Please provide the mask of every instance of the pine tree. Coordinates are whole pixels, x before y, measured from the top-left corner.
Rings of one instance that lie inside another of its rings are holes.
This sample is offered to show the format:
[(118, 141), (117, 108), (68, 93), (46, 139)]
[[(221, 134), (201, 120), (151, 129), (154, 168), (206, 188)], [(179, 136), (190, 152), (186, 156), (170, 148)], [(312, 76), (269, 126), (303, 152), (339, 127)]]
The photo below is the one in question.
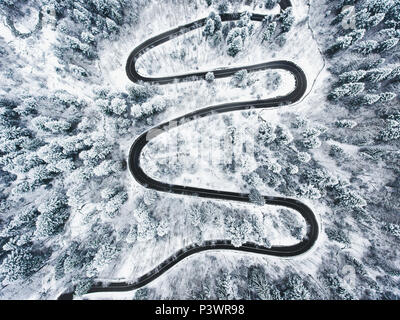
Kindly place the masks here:
[(64, 120), (51, 120), (46, 123), (45, 126), (49, 131), (55, 134), (58, 134), (65, 133), (71, 128), (71, 124), (68, 122)]
[(393, 80), (400, 80), (400, 66), (396, 66), (398, 67), (395, 67), (387, 77), (388, 79)]
[(306, 152), (298, 152), (297, 155), (297, 157), (300, 163), (307, 163), (311, 160), (311, 156)]
[[(110, 217), (114, 217), (119, 213), (120, 209), (125, 202), (127, 201), (128, 197), (127, 193), (123, 190), (121, 190), (117, 193), (112, 195), (108, 194), (106, 200), (103, 204), (104, 210), (106, 214)], [(104, 199), (104, 195), (102, 194), (102, 195)]]
[(38, 116), (32, 120), (32, 122), (35, 128), (40, 132), (47, 133), (45, 132), (50, 132), (55, 134), (64, 133), (68, 131), (71, 127), (70, 123), (64, 120), (54, 120), (48, 117), (42, 116)]
[(342, 49), (345, 49), (351, 46), (353, 39), (351, 36), (344, 36), (337, 38), (336, 42), (329, 48), (328, 48), (327, 52), (330, 54), (333, 54), (337, 52)]
[(295, 20), (295, 19), (292, 12), (292, 7), (289, 7), (282, 12), (281, 13), (279, 18), (282, 25), (282, 30), (283, 32), (287, 32), (290, 31), (291, 27), (292, 27)]
[(48, 117), (43, 116), (39, 116), (35, 118), (32, 121), (33, 126), (38, 130), (41, 131), (45, 132), (48, 131), (47, 126), (46, 128), (46, 123), (52, 120)]
[(386, 16), (388, 21), (390, 19), (396, 22), (400, 22), (400, 3), (396, 2), (395, 3), (388, 11)]
[(217, 299), (222, 300), (227, 300), (232, 298), (233, 292), (232, 283), (230, 275), (226, 272), (222, 271), (215, 281), (215, 292)]
[(55, 141), (52, 141), (52, 142), (46, 145), (39, 148), (37, 152), (38, 157), (48, 164), (55, 164), (63, 159), (67, 158), (66, 157), (61, 146)]
[(277, 72), (271, 71), (267, 71), (266, 74), (266, 83), (265, 88), (272, 91), (276, 91), (280, 86), (282, 82), (282, 78), (280, 74)]
[(74, 293), (75, 295), (80, 296), (84, 295), (84, 294), (88, 293), (88, 292), (93, 284), (93, 280), (90, 278), (82, 278), (84, 279), (79, 279), (75, 286)]
[(386, 128), (380, 132), (379, 137), (381, 140), (386, 142), (400, 139), (400, 121), (399, 121), (394, 117), (389, 117), (386, 121)]
[(389, 76), (391, 73), (391, 69), (385, 68), (376, 68), (378, 69), (374, 69), (368, 70), (364, 78), (365, 81), (370, 81), (368, 82), (376, 83), (385, 80), (387, 76)]
[(292, 135), (289, 130), (285, 127), (278, 125), (275, 130), (276, 138), (275, 140), (278, 145), (286, 145), (290, 144), (293, 140), (294, 139)]
[(303, 132), (303, 139), (301, 140), (301, 144), (304, 148), (308, 149), (312, 149), (317, 148), (321, 146), (321, 142), (318, 137), (319, 134), (309, 134), (309, 131), (305, 131), (307, 132)]
[(348, 245), (351, 243), (349, 238), (346, 233), (342, 230), (337, 228), (328, 228), (324, 230), (327, 235), (329, 240), (334, 241)]
[[(87, 137), (84, 133), (79, 133), (79, 134), (72, 136), (64, 137), (57, 142), (58, 146), (62, 147), (62, 153), (65, 155), (75, 155), (79, 153), (79, 151), (81, 151), (89, 147), (90, 146), (88, 143)], [(56, 149), (56, 150), (58, 154), (58, 149)]]
[(209, 83), (210, 83), (214, 82), (215, 78), (214, 73), (212, 72), (208, 72), (205, 76), (205, 80)]
[(364, 36), (366, 31), (364, 30), (366, 29), (356, 29), (348, 34), (347, 36), (352, 38), (350, 45), (351, 45), (362, 39)]
[(234, 218), (231, 216), (229, 216), (225, 218), (225, 224), (227, 236), (228, 236), (232, 243), (235, 247), (239, 247), (244, 243), (245, 243), (248, 236), (252, 229), (250, 223), (246, 220), (242, 218)]
[(336, 15), (336, 16), (331, 23), (331, 25), (334, 25), (340, 23), (343, 25), (353, 25), (349, 23), (351, 23), (354, 21), (353, 8), (349, 7), (346, 8), (344, 3), (343, 2), (343, 7), (340, 13)]
[(272, 40), (273, 35), (274, 35), (276, 30), (277, 24), (274, 20), (273, 22), (269, 23), (263, 32), (262, 37), (262, 41), (269, 42)]
[(130, 244), (132, 244), (136, 242), (137, 240), (137, 225), (135, 224), (130, 226), (129, 232), (126, 238), (126, 242)]
[(335, 203), (339, 206), (351, 209), (361, 208), (366, 206), (366, 201), (353, 191), (348, 188), (343, 182), (340, 182), (334, 186), (333, 189), (333, 195)]
[(168, 104), (168, 101), (162, 97), (157, 96), (151, 100), (142, 104), (141, 106), (134, 106), (136, 107), (132, 109), (134, 118), (141, 120), (159, 113), (163, 111), (167, 108)]
[(340, 83), (345, 84), (343, 83), (348, 83), (357, 82), (363, 78), (366, 74), (367, 72), (364, 70), (356, 70), (354, 71), (345, 72), (339, 76)]
[(110, 174), (121, 172), (123, 169), (121, 161), (111, 160), (104, 160), (97, 166), (93, 169), (93, 173), (97, 176), (102, 177), (112, 175)]
[(79, 78), (80, 77), (87, 77), (88, 75), (88, 73), (86, 69), (82, 67), (75, 65), (71, 63), (69, 66), (70, 72)]
[(260, 266), (254, 267), (253, 266), (249, 269), (247, 280), (248, 278), (248, 284), (249, 288), (253, 291), (256, 296), (256, 298), (264, 300), (280, 300), (280, 295), (279, 291), (274, 284), (269, 281), (266, 274), (264, 269)]
[(149, 84), (141, 85), (133, 84), (128, 87), (127, 90), (131, 99), (133, 103), (141, 104), (147, 101), (154, 96), (159, 93), (159, 89), (155, 87), (148, 85)]
[(14, 111), (18, 113), (20, 115), (29, 116), (27, 115), (32, 115), (36, 114), (38, 109), (38, 105), (35, 98), (31, 97), (29, 97), (23, 101), (22, 104), (15, 108), (14, 107)]
[(391, 38), (389, 39), (384, 41), (379, 44), (376, 50), (379, 53), (381, 53), (389, 50), (393, 48), (398, 44), (399, 40), (398, 38)]
[(203, 35), (207, 37), (214, 35), (215, 31), (215, 24), (214, 20), (209, 18), (207, 21), (203, 31)]
[(392, 4), (390, 1), (376, 0), (369, 0), (367, 6), (368, 11), (373, 14), (386, 14), (392, 6)]
[(335, 121), (335, 123), (336, 127), (341, 128), (354, 128), (357, 124), (358, 123), (352, 120), (337, 120), (339, 121)]
[(216, 14), (215, 12), (211, 12), (208, 17), (205, 27), (203, 31), (203, 35), (207, 38), (208, 38), (210, 44), (215, 47), (221, 43), (223, 38), (222, 31), (222, 23), (220, 15)]
[(100, 136), (94, 140), (92, 147), (88, 150), (80, 151), (79, 156), (83, 161), (85, 166), (94, 168), (93, 167), (97, 166), (100, 162), (108, 157), (111, 153), (113, 149), (113, 146), (109, 144), (107, 140), (105, 138)]
[(293, 164), (288, 164), (287, 168), (286, 168), (288, 173), (291, 175), (294, 175), (298, 173), (299, 171), (299, 170), (298, 166), (297, 166)]
[(262, 122), (260, 126), (259, 126), (257, 138), (259, 140), (266, 145), (270, 144), (272, 142), (276, 139), (276, 135), (275, 135), (273, 127), (267, 122)]
[(366, 55), (376, 51), (379, 45), (377, 41), (373, 40), (367, 40), (359, 43), (357, 47), (355, 49), (356, 52), (361, 53)]
[(366, 29), (370, 29), (376, 26), (383, 21), (385, 17), (385, 13), (378, 13), (373, 16), (372, 16), (366, 21), (365, 25)]
[(286, 300), (304, 300), (309, 299), (311, 294), (305, 285), (305, 282), (301, 279), (299, 275), (295, 274), (294, 275), (290, 275), (285, 281), (284, 298)]
[(265, 2), (265, 8), (270, 10), (274, 8), (278, 2), (278, 0), (264, 0)]
[(52, 191), (49, 195), (44, 201), (40, 203), (38, 209), (40, 213), (36, 223), (36, 229), (35, 234), (39, 237), (48, 237), (60, 232), (69, 215), (67, 208), (67, 198), (59, 191)]
[(94, 268), (99, 271), (100, 270), (105, 266), (112, 262), (117, 256), (120, 250), (117, 246), (116, 243), (109, 241), (105, 241), (107, 242), (102, 243), (98, 249), (97, 253), (95, 255), (92, 263)]
[(169, 233), (170, 229), (170, 225), (169, 224), (165, 219), (158, 224), (157, 231), (157, 236), (159, 237), (163, 237)]
[(365, 86), (363, 85), (365, 84), (357, 83), (351, 83), (341, 86), (348, 92), (344, 95), (349, 96), (354, 96), (364, 91)]
[(197, 205), (192, 205), (189, 211), (189, 217), (191, 224), (195, 227), (201, 227), (205, 220), (206, 219), (205, 214), (203, 208)]
[(243, 69), (235, 73), (232, 78), (230, 83), (234, 86), (240, 88), (244, 88), (248, 86), (250, 81), (247, 70)]
[(232, 43), (235, 38), (240, 37), (242, 36), (241, 29), (241, 28), (236, 27), (229, 31), (226, 41), (228, 45)]
[(35, 187), (32, 182), (24, 180), (16, 184), (12, 191), (11, 190), (12, 195), (18, 198), (22, 197), (32, 190), (34, 190)]
[(339, 87), (334, 89), (329, 95), (329, 99), (336, 100), (342, 97), (353, 96), (355, 96), (359, 94), (364, 91), (365, 87), (364, 83), (354, 82), (356, 83), (347, 83)]
[(0, 232), (0, 237), (11, 237), (21, 235), (21, 233), (28, 235), (30, 231), (34, 228), (37, 216), (39, 215), (39, 213), (35, 206), (31, 206), (24, 208), (14, 216), (7, 226)]
[(86, 8), (81, 7), (78, 9), (73, 9), (73, 19), (78, 22), (80, 22), (88, 29), (90, 28), (91, 24), (90, 16), (91, 16), (90, 12), (85, 9)]
[(154, 239), (157, 231), (157, 222), (153, 219), (148, 216), (144, 217), (143, 217), (138, 225), (137, 236), (138, 241), (145, 241)]
[(396, 98), (397, 95), (395, 93), (391, 92), (384, 92), (380, 94), (380, 97), (379, 102), (387, 102), (391, 101)]
[(232, 57), (236, 56), (239, 52), (243, 50), (243, 41), (241, 37), (239, 36), (235, 38), (232, 41), (228, 46), (228, 55), (232, 56)]
[(146, 286), (145, 288), (141, 288), (136, 291), (134, 297), (135, 300), (147, 300), (149, 299), (149, 295), (150, 291)]
[(383, 37), (384, 38), (393, 38), (397, 36), (398, 35), (398, 31), (394, 28), (388, 28), (384, 29), (383, 28), (380, 32), (379, 30), (379, 35)]
[(40, 266), (43, 261), (41, 256), (34, 254), (32, 250), (25, 248), (20, 248), (10, 252), (5, 258), (0, 266), (0, 273), (7, 279), (11, 281), (22, 279), (26, 279), (38, 270)]
[(356, 28), (361, 29), (362, 29), (366, 28), (367, 22), (370, 17), (370, 14), (367, 9), (363, 9), (357, 12), (356, 12), (355, 16)]
[(249, 31), (251, 18), (251, 13), (247, 11), (242, 13), (241, 13), (239, 21), (235, 25), (243, 30), (245, 30)]
[(118, 98), (113, 98), (110, 105), (111, 107), (111, 109), (114, 114), (121, 115), (126, 112), (128, 107), (127, 108), (126, 102), (124, 99)]
[(44, 165), (39, 165), (30, 170), (27, 176), (29, 180), (32, 184), (34, 186), (39, 186), (45, 184), (46, 184), (50, 181), (51, 181), (54, 176), (54, 172), (46, 165), (42, 164)]
[(95, 36), (91, 33), (87, 31), (83, 31), (80, 37), (82, 41), (88, 44), (96, 44)]
[(218, 8), (218, 12), (220, 13), (224, 13), (228, 12), (230, 8), (230, 4), (228, 0), (221, 0), (217, 7)]
[(390, 233), (397, 238), (400, 239), (400, 225), (393, 223), (388, 223), (385, 227), (384, 229)]
[(110, 200), (113, 197), (119, 192), (120, 188), (121, 187), (114, 186), (110, 186), (105, 188), (100, 192), (102, 199), (106, 200)]
[(379, 101), (380, 99), (380, 95), (374, 94), (366, 94), (362, 96), (360, 96), (360, 97), (357, 101), (362, 104), (367, 105), (371, 105)]

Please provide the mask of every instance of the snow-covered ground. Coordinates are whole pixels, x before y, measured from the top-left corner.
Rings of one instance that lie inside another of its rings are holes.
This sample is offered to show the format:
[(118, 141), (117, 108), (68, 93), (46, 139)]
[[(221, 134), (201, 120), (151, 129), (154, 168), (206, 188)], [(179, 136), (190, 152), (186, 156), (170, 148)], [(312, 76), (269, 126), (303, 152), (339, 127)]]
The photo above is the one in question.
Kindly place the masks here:
[[(49, 1), (43, 0), (33, 5), (26, 4), (2, 10), (9, 13), (16, 31), (30, 36), (18, 38), (2, 14), (0, 26), (1, 162), (0, 272), (1, 298), (51, 299), (78, 284), (81, 294), (88, 279), (107, 281), (133, 281), (187, 245), (213, 239), (231, 239), (238, 242), (250, 241), (267, 245), (290, 245), (299, 242), (306, 233), (306, 224), (297, 212), (277, 207), (209, 200), (150, 191), (137, 183), (127, 169), (128, 152), (132, 143), (140, 134), (156, 125), (205, 107), (228, 102), (265, 99), (287, 95), (296, 85), (292, 74), (282, 70), (256, 72), (245, 76), (241, 83), (236, 77), (207, 82), (203, 80), (150, 87), (133, 85), (126, 76), (125, 63), (132, 49), (147, 39), (175, 27), (209, 16), (225, 0), (214, 0), (210, 7), (204, 1), (166, 0), (136, 1), (123, 9), (124, 19), (120, 16), (119, 1), (113, 1), (107, 18), (93, 6), (80, 0), (56, 15)], [(101, 293), (81, 295), (81, 299), (197, 298), (262, 299), (350, 299), (383, 299), (397, 297), (400, 265), (396, 247), (400, 237), (398, 210), (399, 180), (398, 81), (370, 84), (363, 80), (368, 94), (395, 93), (391, 100), (365, 106), (355, 105), (351, 98), (334, 101), (327, 99), (342, 72), (361, 69), (362, 63), (378, 63), (379, 68), (397, 70), (398, 47), (367, 58), (353, 51), (355, 45), (332, 56), (326, 54), (327, 48), (349, 32), (333, 22), (340, 9), (340, 1), (292, 0), (294, 23), (284, 41), (260, 41), (264, 30), (260, 23), (254, 22), (255, 31), (244, 42), (244, 49), (233, 57), (228, 54), (225, 40), (218, 46), (212, 45), (199, 28), (146, 52), (138, 61), (139, 72), (154, 77), (280, 60), (293, 61), (306, 73), (308, 91), (298, 104), (267, 110), (240, 111), (216, 115), (187, 123), (160, 135), (144, 148), (141, 161), (144, 171), (156, 180), (182, 185), (245, 193), (255, 190), (262, 195), (297, 198), (309, 206), (317, 216), (320, 232), (317, 242), (310, 252), (293, 258), (280, 258), (229, 251), (209, 251), (190, 256), (142, 289), (124, 293)], [(367, 9), (378, 24), (365, 33), (365, 40), (391, 33), (398, 37), (398, 29), (385, 26), (395, 24), (374, 11), (385, 10), (378, 1), (358, 1), (356, 10)], [(279, 14), (279, 5), (268, 11), (262, 1), (234, 1), (228, 11)], [(58, 203), (65, 201), (68, 217), (58, 217)], [(46, 222), (59, 223), (57, 232), (45, 230)], [(41, 28), (37, 28), (40, 3), (44, 4)], [(31, 206), (39, 211), (32, 216), (24, 216), (25, 209)], [(255, 273), (265, 290), (253, 284)], [(48, 237), (40, 238), (38, 229), (51, 233)], [(386, 129), (388, 140), (378, 140)], [(157, 112), (151, 109), (157, 103), (163, 107)], [(84, 16), (98, 21), (95, 27)], [(40, 258), (41, 264), (34, 264), (33, 256)], [(22, 221), (33, 218), (33, 222), (27, 226)], [(62, 199), (52, 205), (57, 193)]]
[[(203, 42), (194, 53), (185, 44), (185, 39), (201, 38), (201, 31), (196, 30), (152, 50), (142, 56), (138, 66), (143, 66), (142, 74), (146, 74), (146, 62), (149, 70), (157, 69), (157, 73), (151, 72), (151, 76), (162, 76), (190, 72), (193, 62), (185, 63), (170, 61), (171, 52), (175, 49), (178, 53), (181, 47), (188, 49), (189, 61), (196, 61), (195, 65), (200, 70), (212, 70), (221, 66), (246, 65), (275, 60), (285, 60), (294, 61), (305, 71), (309, 85), (307, 93), (315, 94), (313, 87), (323, 71), (324, 62), (307, 22), (308, 16), (308, 4), (300, 0), (294, 6), (294, 14), (298, 23), (289, 36), (286, 45), (277, 52), (254, 44), (255, 48), (251, 47), (247, 53), (231, 61)], [(152, 176), (157, 167), (155, 164), (158, 159), (176, 158), (174, 151), (154, 152), (159, 147), (173, 145), (177, 140), (176, 133), (182, 139), (189, 158), (186, 162), (195, 167), (192, 174), (186, 170), (171, 181), (166, 181), (165, 177), (155, 175), (154, 177), (166, 182), (229, 191), (247, 191), (242, 189), (242, 171), (227, 175), (218, 168), (218, 160), (224, 157), (217, 141), (226, 134), (221, 114), (210, 118), (198, 120), (195, 124), (189, 123), (172, 130), (158, 137), (145, 148), (142, 159), (144, 170)], [(277, 70), (281, 78), (281, 86), (270, 92), (264, 88), (265, 72), (251, 75), (259, 86), (246, 88), (233, 88), (229, 80), (217, 80), (211, 95), (209, 85), (204, 82), (168, 85), (163, 87), (164, 94), (169, 97), (183, 96), (178, 105), (173, 105), (164, 113), (163, 118), (167, 120), (206, 106), (224, 102), (249, 100), (259, 98), (263, 99), (287, 94), (293, 90), (294, 86), (293, 78), (289, 73)], [(132, 248), (132, 255), (123, 260), (116, 274), (118, 278), (129, 280), (147, 272), (179, 248), (191, 243), (194, 237), (183, 230), (188, 227), (184, 226), (174, 232), (175, 239), (168, 239), (168, 244), (155, 247), (146, 243), (141, 246)], [(306, 112), (310, 109), (316, 110), (305, 100), (300, 104), (271, 110), (257, 111), (257, 116), (246, 118), (239, 112), (229, 115), (234, 118), (234, 125), (247, 140), (245, 127), (249, 129), (248, 135), (252, 138), (255, 130), (254, 123), (260, 117), (276, 125), (282, 122), (280, 115), (285, 112), (299, 110)], [(267, 207), (262, 209), (252, 208), (248, 205), (229, 204), (234, 208), (244, 207), (253, 214), (260, 210), (264, 212), (265, 227), (273, 245), (287, 245), (297, 242), (285, 236), (285, 231), (274, 222), (279, 208)], [(155, 23), (151, 16), (144, 13), (140, 24), (145, 27), (145, 31), (135, 29), (135, 35), (140, 34), (140, 41), (165, 30), (162, 20)], [(193, 15), (186, 6), (184, 14), (174, 9), (175, 14), (180, 17), (180, 25), (208, 15), (209, 9), (199, 10)], [(203, 238), (208, 240), (223, 238), (223, 232), (219, 226), (203, 231)], [(174, 203), (175, 214), (167, 214), (173, 220), (182, 221), (181, 212)], [(189, 258), (182, 263), (187, 269), (192, 260), (204, 261), (203, 257)], [(249, 265), (265, 259), (255, 255), (248, 259)], [(157, 4), (157, 9), (166, 12), (170, 12), (168, 4)], [(261, 194), (280, 195), (274, 189), (266, 188)], [(222, 252), (220, 255), (236, 257), (244, 254)], [(111, 60), (107, 59), (108, 71), (111, 79), (115, 73), (110, 72)], [(84, 296), (96, 298), (103, 297), (97, 293)], [(173, 276), (180, 272), (175, 269), (167, 272)], [(115, 69), (124, 68), (124, 64), (116, 65)], [(157, 65), (146, 61), (147, 56), (151, 56), (151, 61)], [(118, 299), (124, 296), (119, 293), (114, 296)], [(147, 10), (153, 13), (155, 9), (150, 6)], [(182, 156), (178, 156), (179, 161), (185, 162)], [(247, 165), (246, 170), (251, 171), (251, 165)], [(250, 8), (244, 7), (239, 10), (244, 11)], [(114, 46), (120, 50), (124, 46)], [(177, 26), (169, 24), (169, 28)], [(193, 135), (194, 129), (198, 136)], [(137, 251), (142, 253), (139, 258)], [(155, 281), (154, 286), (160, 287)], [(210, 156), (215, 160), (210, 162)], [(132, 297), (130, 292), (126, 297)], [(153, 143), (158, 146), (152, 148)], [(162, 16), (169, 18), (168, 14)], [(139, 40), (132, 43), (138, 44)], [(120, 79), (123, 84), (125, 79)]]

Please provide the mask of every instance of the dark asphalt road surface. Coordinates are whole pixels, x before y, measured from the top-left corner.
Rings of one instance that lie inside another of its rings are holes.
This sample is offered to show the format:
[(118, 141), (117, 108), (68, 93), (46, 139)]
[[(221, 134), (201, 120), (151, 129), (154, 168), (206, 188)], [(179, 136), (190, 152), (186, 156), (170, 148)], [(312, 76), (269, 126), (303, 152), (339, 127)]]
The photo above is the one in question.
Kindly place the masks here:
[[(296, 85), (294, 90), (286, 96), (281, 96), (269, 99), (227, 103), (207, 107), (190, 113), (161, 124), (139, 136), (131, 146), (128, 162), (130, 171), (137, 182), (147, 188), (163, 192), (213, 199), (244, 202), (250, 202), (248, 194), (206, 189), (165, 183), (151, 178), (140, 168), (140, 155), (146, 144), (157, 136), (169, 130), (171, 122), (181, 125), (188, 122), (215, 114), (250, 109), (265, 109), (294, 104), (304, 96), (307, 88), (307, 80), (303, 70), (291, 61), (273, 61), (254, 65), (216, 70), (212, 70), (216, 79), (230, 77), (237, 71), (245, 69), (249, 72), (276, 69), (289, 71), (294, 77)], [(128, 291), (142, 287), (160, 276), (183, 259), (195, 253), (210, 250), (228, 250), (261, 254), (282, 257), (293, 257), (304, 253), (311, 249), (318, 238), (319, 226), (313, 211), (305, 204), (298, 200), (289, 198), (281, 197), (264, 196), (266, 205), (271, 205), (285, 207), (299, 212), (307, 223), (307, 232), (303, 240), (292, 246), (273, 246), (269, 248), (255, 243), (246, 243), (239, 247), (233, 246), (230, 240), (222, 240), (206, 241), (200, 244), (194, 244), (181, 249), (158, 266), (136, 280), (131, 282), (96, 282), (88, 292)], [(161, 85), (176, 82), (202, 80), (209, 71), (192, 73), (165, 77), (144, 77), (138, 73), (135, 66), (138, 58), (148, 50), (190, 31), (204, 26), (207, 18), (204, 18), (166, 32), (149, 39), (141, 44), (133, 50), (128, 59), (126, 66), (126, 73), (130, 80), (136, 83), (146, 82)], [(234, 21), (240, 18), (239, 13), (221, 15), (222, 21)], [(265, 16), (258, 14), (252, 14), (251, 21), (262, 21)], [(72, 299), (72, 293), (65, 293), (58, 299)], [(284, 9), (291, 5), (288, 0), (284, 0)]]

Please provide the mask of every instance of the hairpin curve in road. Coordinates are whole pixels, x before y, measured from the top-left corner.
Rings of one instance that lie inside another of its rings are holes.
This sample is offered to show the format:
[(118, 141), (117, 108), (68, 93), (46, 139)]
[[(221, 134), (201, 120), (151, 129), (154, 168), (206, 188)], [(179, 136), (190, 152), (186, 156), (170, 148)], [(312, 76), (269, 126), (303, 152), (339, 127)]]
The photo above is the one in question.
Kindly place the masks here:
[[(307, 79), (302, 69), (293, 62), (282, 60), (268, 62), (252, 65), (216, 70), (212, 70), (216, 79), (229, 77), (238, 71), (245, 69), (249, 72), (276, 69), (289, 71), (295, 78), (295, 89), (287, 95), (268, 99), (228, 103), (210, 106), (190, 113), (161, 124), (143, 133), (135, 140), (130, 149), (128, 162), (130, 172), (137, 182), (147, 188), (159, 191), (189, 196), (195, 196), (210, 199), (217, 199), (242, 202), (250, 202), (248, 194), (239, 193), (170, 184), (155, 180), (145, 174), (140, 165), (140, 156), (143, 149), (148, 142), (171, 128), (170, 123), (174, 123), (175, 127), (194, 120), (215, 114), (243, 110), (263, 108), (273, 108), (298, 102), (305, 94), (307, 87)], [(208, 250), (230, 250), (282, 257), (293, 257), (304, 253), (311, 249), (318, 238), (319, 228), (317, 220), (312, 210), (305, 204), (298, 200), (284, 197), (264, 196), (265, 204), (289, 208), (299, 212), (305, 220), (308, 226), (306, 235), (298, 244), (287, 246), (277, 246), (267, 247), (254, 243), (248, 242), (239, 247), (235, 247), (230, 240), (219, 240), (205, 241), (200, 244), (193, 244), (181, 249), (158, 266), (136, 280), (131, 282), (96, 282), (87, 293), (118, 291), (127, 291), (140, 288), (157, 278), (172, 267), (185, 258), (196, 253)], [(139, 74), (136, 69), (136, 63), (139, 57), (147, 51), (157, 46), (192, 30), (205, 26), (207, 17), (168, 31), (147, 40), (134, 49), (127, 60), (126, 73), (130, 80), (136, 83), (147, 82), (153, 84), (162, 85), (177, 82), (202, 80), (209, 71), (190, 73), (165, 77), (146, 77)], [(222, 22), (239, 20), (241, 13), (223, 13), (221, 17)], [(251, 14), (251, 21), (261, 21), (267, 16), (260, 14)], [(59, 299), (72, 299), (72, 293), (67, 293), (60, 296)], [(282, 9), (287, 8), (291, 3), (286, 0), (282, 0)]]

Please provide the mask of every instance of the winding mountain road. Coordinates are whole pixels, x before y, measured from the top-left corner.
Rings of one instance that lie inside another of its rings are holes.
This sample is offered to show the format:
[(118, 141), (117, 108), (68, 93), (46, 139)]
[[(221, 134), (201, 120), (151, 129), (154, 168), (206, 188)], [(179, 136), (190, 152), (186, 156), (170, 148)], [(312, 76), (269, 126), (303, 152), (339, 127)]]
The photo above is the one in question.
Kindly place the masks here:
[[(289, 71), (294, 77), (296, 85), (294, 90), (286, 96), (281, 96), (269, 99), (228, 103), (210, 106), (190, 113), (159, 125), (150, 130), (143, 133), (135, 140), (131, 147), (128, 160), (130, 172), (137, 182), (147, 188), (159, 191), (183, 195), (242, 202), (250, 202), (249, 195), (245, 194), (164, 183), (153, 179), (144, 172), (140, 165), (140, 154), (147, 143), (159, 135), (168, 131), (171, 123), (175, 123), (175, 127), (191, 121), (218, 113), (225, 113), (239, 110), (256, 109), (260, 108), (265, 109), (294, 104), (304, 96), (307, 88), (307, 80), (303, 70), (291, 61), (273, 61), (254, 65), (231, 68), (212, 70), (216, 79), (229, 77), (238, 71), (245, 69), (249, 72), (276, 69)], [(267, 247), (254, 243), (248, 242), (239, 247), (235, 247), (230, 240), (222, 240), (206, 241), (200, 244), (194, 244), (181, 249), (154, 269), (132, 282), (97, 282), (90, 289), (88, 293), (114, 291), (128, 291), (142, 287), (160, 276), (183, 259), (196, 253), (208, 250), (230, 250), (282, 257), (293, 257), (304, 253), (311, 249), (318, 238), (319, 226), (313, 211), (305, 204), (298, 200), (282, 197), (264, 196), (265, 204), (284, 207), (295, 210), (300, 213), (307, 223), (307, 234), (299, 243), (289, 246), (277, 246)], [(205, 26), (207, 18), (204, 18), (163, 33), (147, 40), (134, 49), (127, 60), (126, 73), (130, 80), (136, 83), (145, 82), (161, 85), (181, 81), (192, 81), (203, 79), (209, 71), (191, 73), (166, 77), (159, 77), (151, 78), (140, 75), (136, 69), (136, 63), (139, 57), (149, 50), (176, 37), (195, 29)], [(240, 13), (226, 13), (221, 15), (222, 22), (239, 20)], [(252, 14), (251, 21), (262, 21), (266, 15)], [(59, 299), (72, 299), (72, 293), (67, 293), (60, 296)], [(288, 0), (282, 0), (284, 9), (291, 5)]]

